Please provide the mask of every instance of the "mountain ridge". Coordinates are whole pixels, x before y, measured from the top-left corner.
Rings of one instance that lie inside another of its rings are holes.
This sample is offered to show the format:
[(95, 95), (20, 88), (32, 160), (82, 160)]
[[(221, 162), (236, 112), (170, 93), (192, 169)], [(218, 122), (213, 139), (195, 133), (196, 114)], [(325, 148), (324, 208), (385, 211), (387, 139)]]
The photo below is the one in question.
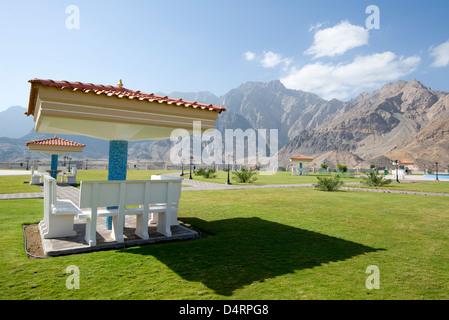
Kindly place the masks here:
[[(206, 91), (198, 92), (171, 92), (170, 96), (206, 103), (210, 103), (226, 107), (227, 111), (221, 114), (216, 122), (216, 128), (224, 135), (224, 129), (279, 129), (279, 163), (287, 163), (289, 157), (298, 154), (304, 154), (322, 159), (321, 155), (328, 155), (328, 161), (336, 162), (340, 156), (343, 161), (362, 164), (373, 159), (386, 163), (389, 156), (416, 157), (428, 157), (422, 161), (431, 162), (438, 158), (441, 162), (449, 161), (443, 153), (447, 151), (446, 120), (438, 120), (449, 118), (449, 93), (439, 90), (433, 90), (414, 79), (410, 81), (400, 80), (386, 84), (380, 88), (371, 92), (364, 92), (345, 102), (334, 99), (328, 101), (313, 93), (286, 88), (279, 80), (264, 82), (249, 81), (237, 87), (220, 97)], [(150, 159), (159, 161), (167, 158), (172, 144), (168, 139), (163, 141), (136, 141), (129, 144), (129, 159)], [(0, 161), (20, 159), (30, 155), (25, 146), (26, 141), (42, 138), (48, 136), (32, 131), (19, 138), (0, 137)], [(106, 158), (108, 150), (106, 141), (80, 136), (67, 136), (67, 138), (87, 145), (81, 158)], [(429, 141), (438, 148), (430, 152), (424, 152)], [(32, 153), (32, 157), (47, 157), (49, 155)], [(21, 111), (20, 118), (31, 120), (33, 126), (31, 117), (26, 118)], [(413, 150), (411, 154), (408, 149)]]

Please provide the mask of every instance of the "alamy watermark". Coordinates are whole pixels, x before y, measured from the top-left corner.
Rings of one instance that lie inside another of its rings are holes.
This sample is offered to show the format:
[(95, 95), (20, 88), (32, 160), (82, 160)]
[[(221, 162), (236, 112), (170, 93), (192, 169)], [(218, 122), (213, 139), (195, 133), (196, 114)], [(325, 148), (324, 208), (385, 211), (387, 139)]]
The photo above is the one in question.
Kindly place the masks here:
[(172, 131), (170, 140), (175, 143), (170, 152), (170, 161), (174, 164), (186, 164), (191, 162), (197, 164), (225, 164), (254, 165), (266, 168), (261, 174), (271, 174), (278, 170), (278, 129), (247, 129), (244, 131), (241, 129), (225, 129), (224, 138), (218, 129), (208, 129), (202, 132), (201, 127), (201, 121), (193, 121), (193, 134), (191, 139), (189, 131), (185, 129), (176, 129)]
[(69, 277), (66, 280), (66, 288), (70, 290), (75, 289), (80, 289), (80, 273), (79, 268), (75, 265), (70, 265), (65, 269), (65, 273), (70, 273)]
[(366, 18), (365, 25), (368, 30), (373, 29), (380, 29), (380, 10), (378, 6), (374, 5), (370, 5), (366, 8), (365, 13), (371, 15)]
[(367, 278), (365, 282), (365, 284), (366, 288), (370, 290), (375, 289), (380, 289), (380, 271), (378, 266), (374, 265), (371, 265), (366, 268), (365, 274), (366, 273), (370, 274)]
[(74, 5), (69, 5), (68, 7), (67, 5), (65, 12), (68, 16), (66, 19), (65, 24), (66, 28), (70, 30), (76, 29), (80, 29), (80, 11), (78, 6)]

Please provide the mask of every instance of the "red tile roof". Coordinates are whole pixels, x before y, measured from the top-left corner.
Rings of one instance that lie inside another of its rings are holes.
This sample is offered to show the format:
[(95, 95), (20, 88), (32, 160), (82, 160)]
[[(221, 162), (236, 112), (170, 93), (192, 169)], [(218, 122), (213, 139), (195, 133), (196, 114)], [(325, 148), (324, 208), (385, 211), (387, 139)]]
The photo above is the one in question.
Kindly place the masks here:
[(303, 155), (297, 155), (299, 156), (292, 157), (289, 159), (302, 160), (313, 160), (313, 158), (312, 157), (308, 157)]
[(41, 85), (45, 87), (55, 87), (61, 90), (65, 89), (73, 91), (80, 91), (84, 93), (94, 93), (98, 95), (103, 94), (109, 96), (115, 96), (119, 98), (137, 99), (141, 101), (144, 100), (151, 102), (165, 103), (171, 105), (189, 107), (196, 109), (208, 110), (220, 113), (227, 110), (222, 107), (209, 104), (188, 101), (181, 99), (171, 98), (167, 96), (162, 96), (151, 93), (146, 93), (139, 91), (135, 91), (118, 86), (104, 85), (97, 85), (89, 83), (62, 81), (56, 81), (48, 79), (34, 79), (27, 81), (32, 84), (31, 89), (29, 105), (28, 110), (26, 114), (29, 115), (34, 113), (34, 106), (36, 98), (38, 85)]
[(84, 146), (86, 145), (75, 142), (55, 137), (54, 138), (44, 139), (26, 142), (26, 146), (31, 145), (39, 145), (58, 146), (79, 147), (86, 147)]

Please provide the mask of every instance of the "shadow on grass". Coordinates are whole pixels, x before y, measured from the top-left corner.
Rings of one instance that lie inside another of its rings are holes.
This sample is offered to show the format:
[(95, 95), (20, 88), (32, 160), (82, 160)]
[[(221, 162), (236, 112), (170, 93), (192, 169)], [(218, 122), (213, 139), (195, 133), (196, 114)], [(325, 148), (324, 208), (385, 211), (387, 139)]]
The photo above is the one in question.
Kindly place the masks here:
[(216, 235), (211, 237), (197, 240), (159, 245), (146, 246), (123, 249), (123, 252), (145, 255), (152, 255), (186, 280), (200, 282), (220, 295), (231, 296), (234, 290), (241, 288), (254, 282), (262, 282), (267, 279), (304, 269), (319, 266), (324, 263), (333, 262), (348, 259), (355, 256), (380, 250), (349, 241), (269, 221), (254, 217), (255, 218), (237, 218), (214, 221), (209, 222), (195, 218), (184, 218), (182, 221)]

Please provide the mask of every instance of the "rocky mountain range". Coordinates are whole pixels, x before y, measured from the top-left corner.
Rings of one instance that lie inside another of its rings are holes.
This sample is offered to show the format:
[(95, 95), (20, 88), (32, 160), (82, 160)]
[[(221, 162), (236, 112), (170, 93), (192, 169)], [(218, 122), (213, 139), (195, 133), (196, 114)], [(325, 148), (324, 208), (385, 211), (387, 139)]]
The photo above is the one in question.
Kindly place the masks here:
[(449, 94), (445, 92), (432, 90), (416, 80), (410, 82), (400, 81), (388, 84), (377, 90), (370, 93), (363, 93), (345, 103), (331, 116), (332, 120), (326, 121), (310, 130), (303, 130), (297, 135), (280, 151), (280, 155), (285, 158), (291, 154), (300, 153), (312, 156), (316, 156), (332, 150), (340, 150), (348, 152), (365, 160), (371, 159), (381, 155), (397, 159), (410, 160), (429, 164), (436, 161), (449, 164), (449, 143), (447, 125), (449, 114)]
[[(370, 93), (363, 93), (345, 103), (335, 99), (327, 101), (312, 93), (288, 89), (278, 80), (267, 82), (247, 82), (219, 97), (207, 92), (190, 93), (174, 92), (164, 95), (223, 106), (228, 110), (221, 114), (216, 123), (216, 128), (224, 134), (224, 129), (278, 129), (280, 166), (288, 164), (289, 157), (299, 154), (316, 157), (312, 165), (319, 166), (322, 162), (335, 167), (337, 163), (349, 165), (347, 167), (367, 166), (371, 163), (382, 164), (390, 163), (392, 159), (413, 160), (420, 165), (425, 166), (437, 161), (445, 165), (449, 164), (449, 93), (428, 88), (417, 80), (407, 81), (396, 81)], [(4, 130), (0, 132), (6, 137), (0, 138), (0, 161), (10, 161), (30, 156), (25, 144), (28, 141), (53, 136), (34, 132), (32, 120), (29, 126), (21, 123), (20, 127), (32, 131), (19, 138)], [(158, 161), (166, 159), (173, 143), (166, 141), (136, 141), (129, 144), (129, 159), (150, 159)], [(106, 141), (80, 136), (61, 136), (60, 137), (87, 144), (81, 158), (107, 158), (108, 145)], [(25, 108), (15, 107), (16, 119), (10, 119), (11, 109), (0, 113), (0, 123), (4, 120), (9, 123), (18, 123), (29, 119), (23, 114)], [(33, 153), (32, 158), (45, 158), (49, 155)]]

